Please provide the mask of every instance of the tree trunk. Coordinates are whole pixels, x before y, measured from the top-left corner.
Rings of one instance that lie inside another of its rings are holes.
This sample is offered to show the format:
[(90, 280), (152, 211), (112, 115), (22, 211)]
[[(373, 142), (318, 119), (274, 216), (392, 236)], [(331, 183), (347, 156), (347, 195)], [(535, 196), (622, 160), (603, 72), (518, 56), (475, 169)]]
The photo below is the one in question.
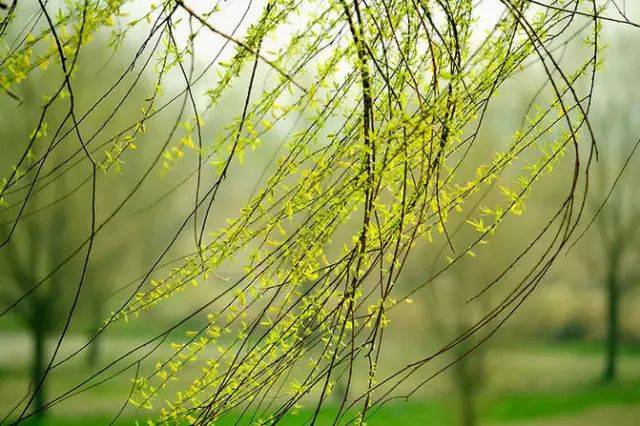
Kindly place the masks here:
[(469, 389), (464, 389), (461, 394), (460, 407), (460, 426), (476, 426), (476, 414), (474, 398), (473, 392)]
[[(99, 357), (100, 349), (100, 336), (94, 338), (89, 345), (87, 356), (87, 363), (89, 367), (93, 369), (97, 366)], [(93, 334), (89, 334), (89, 338), (91, 338)]]
[(99, 360), (101, 349), (101, 336), (95, 334), (101, 323), (102, 317), (102, 303), (95, 301), (93, 305), (92, 313), (93, 317), (93, 327), (89, 329), (88, 334), (89, 339), (93, 337), (93, 341), (90, 342), (88, 350), (87, 359), (88, 366), (93, 369), (97, 366)]
[(458, 388), (459, 400), (459, 422), (460, 426), (476, 426), (476, 420), (475, 397), (476, 388), (474, 381), (480, 379), (473, 373), (475, 373), (472, 365), (470, 365), (472, 361), (468, 357), (461, 360), (455, 368), (456, 383)]
[[(33, 341), (32, 366), (32, 379), (34, 383), (36, 387), (44, 373), (45, 368), (46, 346), (46, 335), (45, 330), (39, 321), (36, 320), (33, 325), (32, 335)], [(38, 419), (44, 416), (44, 407), (46, 403), (45, 394), (46, 396), (46, 381), (40, 385), (34, 397), (34, 409), (38, 414), (35, 416)]]
[(614, 270), (609, 275), (606, 285), (607, 321), (606, 337), (605, 342), (605, 362), (603, 374), (603, 381), (608, 383), (612, 382), (616, 379), (617, 361), (619, 338), (619, 316), (618, 312), (619, 302), (619, 289)]

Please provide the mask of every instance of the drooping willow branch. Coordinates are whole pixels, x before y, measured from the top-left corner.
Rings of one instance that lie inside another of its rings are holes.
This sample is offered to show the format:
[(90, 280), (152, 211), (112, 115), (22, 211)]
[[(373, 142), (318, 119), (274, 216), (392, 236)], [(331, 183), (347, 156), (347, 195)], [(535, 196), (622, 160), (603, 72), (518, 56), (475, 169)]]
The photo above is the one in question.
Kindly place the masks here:
[[(130, 405), (151, 410), (159, 423), (209, 424), (228, 415), (239, 423), (273, 424), (308, 401), (315, 407), (306, 422), (315, 423), (338, 379), (347, 380), (334, 421), (363, 423), (383, 402), (401, 396), (408, 379), (423, 373), (423, 367), (474, 335), (481, 343), (494, 334), (528, 297), (572, 238), (582, 215), (592, 161), (597, 152), (589, 115), (602, 46), (602, 23), (637, 26), (616, 3), (617, 17), (605, 15), (613, 9), (594, 0), (553, 1), (503, 0), (501, 14), (487, 31), (476, 22), (483, 6), (468, 0), (406, 0), (352, 1), (272, 0), (247, 4), (230, 31), (220, 29), (229, 5), (170, 0), (138, 9), (123, 0), (68, 2), (56, 15), (47, 12), (51, 5), (41, 1), (26, 35), (19, 30), (24, 21), (14, 3), (0, 26), (0, 34), (17, 34), (2, 52), (0, 82), (6, 93), (13, 95), (41, 64), (60, 63), (63, 75), (45, 69), (61, 82), (46, 100), (32, 134), (0, 188), (5, 247), (25, 218), (45, 214), (68, 198), (67, 193), (46, 206), (31, 206), (31, 197), (65, 176), (80, 176), (72, 194), (91, 182), (91, 230), (79, 246), (69, 248), (62, 263), (1, 311), (5, 316), (85, 250), (85, 261), (58, 349), (72, 321), (95, 239), (153, 179), (158, 168), (168, 175), (184, 162), (192, 172), (140, 211), (152, 216), (159, 201), (193, 183), (195, 200), (185, 208), (179, 225), (138, 280), (122, 284), (121, 299), (94, 338), (108, 331), (115, 324), (132, 320), (194, 286), (206, 286), (208, 299), (151, 339), (117, 358), (46, 404), (49, 408), (116, 376), (135, 370), (134, 387), (119, 415)], [(520, 265), (526, 270), (484, 318), (437, 351), (389, 373), (380, 374), (381, 350), (390, 315), (408, 295), (419, 291), (486, 242), (508, 215), (522, 215), (525, 201), (539, 183), (570, 153), (573, 159), (565, 197), (531, 240), (476, 297), (481, 297)], [(501, 151), (479, 137), (487, 112), (501, 85), (533, 66), (546, 76), (544, 85), (531, 102), (521, 127)], [(83, 111), (76, 110), (73, 69), (82, 63), (82, 46), (112, 27), (111, 45), (133, 44), (136, 55), (109, 87)], [(280, 137), (283, 143), (265, 169), (257, 190), (223, 230), (213, 231), (208, 224), (223, 209), (217, 196), (227, 177), (239, 173), (245, 155)], [(152, 159), (113, 211), (96, 212), (96, 199), (104, 189), (99, 180), (127, 166), (123, 160), (143, 150)], [(398, 285), (409, 256), (421, 241), (443, 244), (451, 261), (409, 288)], [(230, 108), (239, 110), (223, 129), (205, 124), (229, 103), (229, 92), (239, 87), (245, 95)], [(573, 45), (587, 32), (578, 66), (563, 65), (554, 53)], [(148, 372), (144, 363), (167, 338), (173, 340), (172, 353)], [(112, 129), (122, 107), (131, 102), (141, 105), (139, 114), (117, 130)], [(120, 90), (126, 93), (91, 134), (89, 122)], [(192, 251), (167, 260), (193, 225)], [(17, 413), (19, 422), (30, 416), (31, 396), (27, 395), (4, 420)], [(78, 355), (86, 346), (60, 360), (54, 352), (44, 377)], [(152, 74), (153, 86), (142, 100), (131, 95)], [(199, 320), (201, 327), (176, 340), (177, 329)], [(458, 235), (465, 226), (477, 233), (470, 243)], [(239, 271), (232, 280), (219, 277), (223, 267)], [(487, 158), (479, 160), (470, 150), (480, 143)], [(62, 120), (50, 114), (54, 106), (69, 111)], [(355, 376), (366, 370), (363, 390), (354, 385)], [(156, 128), (166, 136), (147, 138), (148, 128)], [(254, 21), (246, 23), (249, 9), (260, 10)], [(435, 376), (431, 375), (413, 385), (421, 387)], [(50, 165), (53, 152), (64, 152)], [(77, 171), (89, 164), (89, 174)]]

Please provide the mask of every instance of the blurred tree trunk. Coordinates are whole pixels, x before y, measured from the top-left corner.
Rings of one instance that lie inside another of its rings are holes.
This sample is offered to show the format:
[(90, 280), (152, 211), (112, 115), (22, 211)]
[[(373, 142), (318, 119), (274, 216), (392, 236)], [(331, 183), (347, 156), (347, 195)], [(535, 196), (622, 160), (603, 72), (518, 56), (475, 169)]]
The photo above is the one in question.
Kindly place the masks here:
[[(47, 314), (46, 301), (42, 301), (39, 297), (33, 304), (33, 311), (30, 323), (33, 343), (33, 348), (31, 364), (31, 377), (33, 382), (33, 386), (37, 386), (43, 375), (45, 370), (46, 348), (46, 338), (47, 334), (46, 325), (50, 319)], [(44, 416), (44, 409), (46, 402), (46, 379), (37, 390), (34, 397), (34, 409), (37, 413), (35, 418), (39, 419)]]
[[(477, 348), (469, 353), (475, 342), (472, 336), (459, 345), (455, 352), (457, 357), (462, 357), (457, 363), (453, 365), (453, 381), (457, 390), (459, 407), (458, 412), (459, 426), (474, 426), (478, 424), (476, 400), (478, 395), (482, 387), (484, 376), (484, 363), (483, 352)], [(458, 326), (458, 334), (461, 334), (467, 330), (469, 326), (469, 322), (461, 322)]]
[[(88, 366), (93, 369), (98, 365), (100, 355), (101, 345), (101, 340), (99, 336), (95, 336), (91, 342), (88, 349), (87, 360)], [(93, 338), (93, 332), (89, 332), (89, 338)]]
[(88, 366), (93, 369), (97, 366), (100, 356), (102, 339), (101, 339), (100, 335), (95, 335), (96, 330), (98, 329), (103, 319), (102, 313), (103, 309), (103, 301), (98, 297), (93, 297), (91, 317), (92, 315), (91, 327), (86, 335), (88, 339), (94, 338), (90, 343), (88, 350), (87, 359)]
[(459, 422), (460, 426), (475, 426), (477, 422), (475, 399), (476, 387), (474, 381), (478, 378), (471, 365), (468, 355), (460, 361), (456, 366), (454, 370), (455, 380), (458, 389), (459, 399)]
[(612, 382), (616, 379), (618, 350), (619, 342), (619, 310), (620, 292), (618, 280), (618, 255), (614, 252), (611, 257), (606, 282), (606, 303), (607, 307), (605, 349), (605, 362), (603, 374), (603, 381), (608, 383)]

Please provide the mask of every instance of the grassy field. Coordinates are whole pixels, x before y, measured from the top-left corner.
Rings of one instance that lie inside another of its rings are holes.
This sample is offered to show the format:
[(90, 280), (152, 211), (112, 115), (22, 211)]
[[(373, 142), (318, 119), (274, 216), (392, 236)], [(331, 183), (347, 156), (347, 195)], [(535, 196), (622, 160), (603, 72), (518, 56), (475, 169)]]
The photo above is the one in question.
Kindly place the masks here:
[[(481, 406), (479, 410), (479, 423), (487, 425), (626, 425), (632, 426), (637, 424), (640, 417), (640, 382), (606, 386), (595, 385), (582, 389), (559, 392), (508, 394), (481, 398)], [(396, 425), (454, 425), (457, 421), (454, 407), (441, 400), (389, 405), (380, 409), (366, 422), (371, 426)], [(50, 416), (41, 424), (49, 426), (105, 425), (111, 421), (111, 417), (84, 417), (79, 419)], [(279, 424), (286, 426), (306, 424), (313, 413), (308, 409), (287, 417)], [(320, 412), (318, 425), (330, 425), (336, 412), (330, 408)], [(231, 417), (217, 423), (224, 426), (235, 424), (236, 418)], [(117, 424), (135, 424), (134, 419), (123, 419)]]
[[(540, 425), (547, 426), (601, 425), (636, 426), (640, 417), (640, 352), (630, 349), (624, 350), (620, 362), (620, 379), (616, 384), (606, 385), (597, 382), (602, 360), (597, 346), (582, 344), (562, 345), (528, 344), (513, 348), (493, 349), (486, 353), (487, 382), (477, 401), (479, 425), (526, 426)], [(457, 421), (456, 397), (444, 376), (425, 394), (406, 403), (394, 403), (381, 407), (367, 421), (368, 426), (399, 425), (455, 425)], [(99, 387), (51, 411), (41, 424), (45, 426), (105, 425), (110, 423), (112, 415), (121, 405), (130, 385), (128, 377), (122, 377), (105, 386)], [(15, 389), (24, 389), (26, 384), (25, 365), (17, 366), (15, 360), (21, 356), (20, 344), (16, 344), (0, 358), (0, 407), (4, 413), (15, 394)], [(297, 414), (286, 417), (280, 424), (287, 426), (306, 424), (313, 413), (312, 407), (306, 407)], [(318, 425), (331, 424), (336, 410), (329, 407), (320, 412)], [(216, 423), (223, 426), (236, 424), (238, 412)], [(52, 395), (68, 386), (71, 381), (52, 384), (50, 391)], [(136, 424), (130, 414), (115, 424)], [(71, 368), (62, 378), (74, 379), (74, 374)], [(6, 359), (8, 352), (13, 359)]]

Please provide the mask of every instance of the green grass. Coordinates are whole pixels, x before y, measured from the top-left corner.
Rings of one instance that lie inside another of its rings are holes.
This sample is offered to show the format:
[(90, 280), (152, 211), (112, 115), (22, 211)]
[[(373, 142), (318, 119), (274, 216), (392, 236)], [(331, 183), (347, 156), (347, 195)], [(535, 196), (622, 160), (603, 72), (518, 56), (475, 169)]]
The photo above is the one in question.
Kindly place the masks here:
[[(633, 419), (634, 414), (640, 413), (640, 353), (632, 349), (625, 350), (620, 359), (620, 382), (611, 386), (598, 383), (602, 362), (598, 348), (588, 343), (553, 345), (529, 341), (524, 347), (489, 352), (487, 357), (486, 388), (477, 400), (479, 424), (499, 425), (507, 422), (510, 426), (525, 422), (536, 425), (563, 419), (570, 419), (573, 425), (588, 424), (593, 411), (611, 412), (611, 424), (616, 424), (617, 415)], [(445, 380), (433, 387), (420, 398), (404, 403), (397, 400), (377, 410), (367, 421), (368, 426), (399, 425), (456, 425), (458, 407), (455, 397)], [(111, 413), (118, 409), (130, 387), (129, 376), (123, 375), (103, 386), (94, 389), (51, 411), (40, 425), (53, 426), (108, 425), (111, 420)], [(15, 359), (24, 359), (15, 351), (0, 367), (0, 407), (5, 408), (3, 396), (14, 397), (12, 389), (26, 387), (26, 364), (16, 366)], [(69, 367), (53, 382), (48, 394), (54, 395), (74, 384), (86, 367), (80, 362)], [(313, 409), (307, 406), (296, 415), (287, 415), (280, 424), (286, 426), (295, 426), (307, 423), (313, 414)], [(336, 407), (328, 407), (320, 412), (317, 425), (332, 424), (336, 411)], [(239, 413), (235, 412), (216, 424), (226, 426), (235, 424)], [(104, 347), (113, 351), (124, 344), (118, 340), (110, 340)], [(135, 424), (130, 410), (118, 424)], [(604, 414), (605, 425), (609, 424), (609, 414)], [(249, 417), (244, 417), (245, 424)]]
[[(479, 420), (483, 423), (513, 422), (540, 419), (561, 415), (577, 414), (594, 407), (609, 405), (622, 405), (635, 406), (640, 404), (640, 382), (611, 385), (595, 385), (583, 388), (574, 388), (556, 392), (506, 394), (480, 398)], [(367, 422), (368, 426), (400, 425), (450, 425), (456, 422), (455, 406), (443, 400), (434, 400), (422, 402), (412, 401), (405, 403), (395, 403), (381, 407)], [(102, 417), (73, 419), (49, 416), (39, 425), (46, 426), (108, 425), (111, 418)], [(294, 415), (289, 415), (279, 423), (283, 426), (295, 426), (306, 424), (313, 414), (312, 408), (307, 408)], [(332, 406), (320, 411), (317, 425), (331, 425), (337, 410)], [(224, 426), (236, 424), (238, 413), (218, 421), (217, 425)], [(133, 419), (124, 419), (117, 424), (135, 424)], [(30, 426), (37, 422), (30, 422)]]
[(590, 408), (603, 405), (624, 404), (640, 404), (640, 382), (610, 385), (594, 385), (581, 388), (576, 388), (568, 390), (529, 394), (525, 393), (513, 394), (500, 398), (488, 404), (481, 412), (481, 417), (488, 420), (497, 421), (504, 421), (525, 420), (580, 412)]

